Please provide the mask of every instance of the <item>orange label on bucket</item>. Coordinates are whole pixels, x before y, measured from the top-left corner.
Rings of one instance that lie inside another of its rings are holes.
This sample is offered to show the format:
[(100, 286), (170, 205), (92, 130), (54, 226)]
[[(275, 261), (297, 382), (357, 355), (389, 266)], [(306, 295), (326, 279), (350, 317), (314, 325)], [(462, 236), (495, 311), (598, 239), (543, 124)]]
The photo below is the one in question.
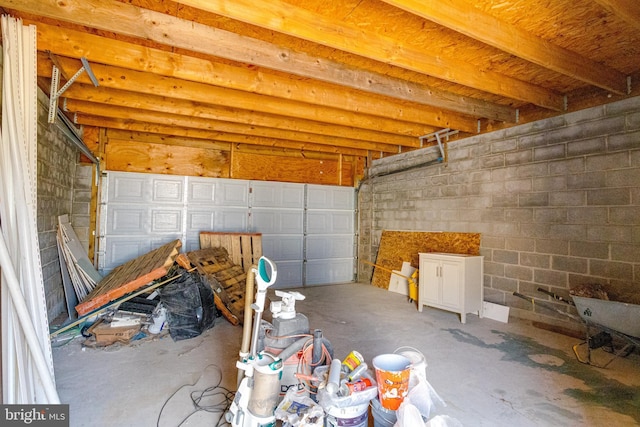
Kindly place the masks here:
[(395, 354), (387, 354), (376, 356), (373, 360), (378, 388), (379, 399), (382, 407), (391, 410), (397, 410), (407, 394), (409, 389), (410, 367), (410, 362), (406, 357)]

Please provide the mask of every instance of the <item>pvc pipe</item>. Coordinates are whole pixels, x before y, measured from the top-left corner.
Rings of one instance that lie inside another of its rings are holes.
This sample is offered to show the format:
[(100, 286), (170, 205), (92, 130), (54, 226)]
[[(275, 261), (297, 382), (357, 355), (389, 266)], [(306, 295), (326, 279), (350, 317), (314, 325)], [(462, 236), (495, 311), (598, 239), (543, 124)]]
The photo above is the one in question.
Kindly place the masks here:
[[(241, 346), (239, 356), (241, 360), (245, 359), (248, 355), (250, 347), (252, 315), (252, 311), (251, 306), (254, 295), (254, 268), (257, 268), (254, 264), (248, 269), (245, 286), (245, 302), (244, 309), (243, 332)], [(245, 372), (241, 369), (238, 369), (237, 378), (237, 388), (239, 388), (241, 382)]]
[(330, 366), (327, 384), (326, 387), (327, 392), (331, 394), (335, 394), (338, 390), (340, 383), (341, 368), (342, 362), (338, 359), (333, 359)]
[(23, 296), (20, 290), (19, 282), (14, 270), (6, 245), (3, 235), (0, 232), (0, 264), (2, 267), (2, 271), (6, 280), (2, 281), (2, 284), (7, 286), (18, 318), (33, 358), (36, 369), (43, 384), (45, 394), (51, 404), (60, 404), (60, 399), (53, 380), (50, 374), (49, 368), (41, 349), (36, 331), (29, 313)]

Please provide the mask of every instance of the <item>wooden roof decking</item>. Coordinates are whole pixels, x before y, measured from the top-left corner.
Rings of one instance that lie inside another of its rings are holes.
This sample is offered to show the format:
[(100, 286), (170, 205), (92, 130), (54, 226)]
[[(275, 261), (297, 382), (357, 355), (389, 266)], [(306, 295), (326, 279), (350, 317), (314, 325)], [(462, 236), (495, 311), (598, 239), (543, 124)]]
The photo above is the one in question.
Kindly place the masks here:
[(235, 150), (254, 153), (315, 153), (315, 157), (330, 156), (374, 157), (391, 155), (423, 146), (419, 137), (447, 128), (458, 131), (457, 138), (585, 108), (640, 94), (640, 3), (622, 0), (549, 0), (451, 0), (444, 2), (414, 0), (232, 0), (184, 0), (180, 2), (145, 0), (0, 0), (5, 12), (38, 26), (38, 74), (42, 89), (48, 92), (53, 63), (67, 79), (81, 67), (79, 57), (87, 58), (101, 86), (95, 88), (84, 73), (63, 95), (60, 105), (79, 125), (102, 128), (111, 143), (164, 143), (216, 150), (222, 176), (238, 169), (228, 159)]

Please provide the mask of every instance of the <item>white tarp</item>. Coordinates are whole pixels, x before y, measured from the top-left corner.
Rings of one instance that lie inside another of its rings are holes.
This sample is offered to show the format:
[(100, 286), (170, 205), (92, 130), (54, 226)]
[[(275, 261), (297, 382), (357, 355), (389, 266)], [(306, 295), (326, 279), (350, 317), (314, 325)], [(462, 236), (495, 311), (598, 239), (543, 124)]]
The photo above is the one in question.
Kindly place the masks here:
[(0, 261), (2, 268), (2, 314), (3, 402), (10, 404), (59, 404), (59, 398), (55, 388), (53, 361), (49, 336), (47, 312), (39, 249), (36, 217), (37, 213), (37, 123), (36, 26), (23, 26), (21, 21), (4, 15), (2, 21), (3, 62), (2, 95), (2, 130), (0, 150)]

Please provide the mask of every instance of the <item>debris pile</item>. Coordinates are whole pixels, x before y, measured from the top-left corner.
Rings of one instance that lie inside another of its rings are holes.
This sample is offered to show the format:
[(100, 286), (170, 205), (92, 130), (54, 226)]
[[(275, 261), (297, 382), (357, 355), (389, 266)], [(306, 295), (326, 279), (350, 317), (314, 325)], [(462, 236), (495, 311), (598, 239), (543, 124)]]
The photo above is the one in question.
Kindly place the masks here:
[[(65, 288), (70, 320), (78, 319), (50, 333), (52, 338), (77, 326), (85, 339), (85, 346), (102, 347), (117, 343), (127, 344), (133, 341), (170, 335), (175, 341), (196, 337), (213, 326), (216, 318), (221, 315), (234, 325), (241, 324), (243, 317), (246, 274), (242, 267), (233, 263), (226, 249), (222, 247), (210, 248), (180, 254), (181, 240), (175, 240), (119, 266), (103, 278), (93, 269), (86, 255), (82, 256), (72, 228), (65, 216), (60, 218), (59, 232), (60, 246), (60, 260), (62, 271), (69, 271), (75, 286)], [(94, 284), (87, 277), (96, 278)], [(67, 248), (70, 244), (74, 252)]]

